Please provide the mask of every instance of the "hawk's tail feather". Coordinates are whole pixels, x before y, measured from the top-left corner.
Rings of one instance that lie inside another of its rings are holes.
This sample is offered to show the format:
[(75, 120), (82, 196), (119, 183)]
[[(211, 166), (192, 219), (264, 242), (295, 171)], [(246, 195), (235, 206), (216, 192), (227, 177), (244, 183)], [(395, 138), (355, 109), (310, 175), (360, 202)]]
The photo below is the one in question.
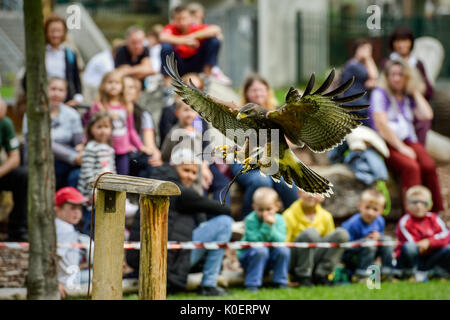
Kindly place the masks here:
[(287, 183), (293, 181), (297, 187), (305, 192), (312, 194), (317, 194), (328, 197), (333, 193), (332, 187), (332, 183), (325, 178), (321, 176), (307, 166), (293, 154), (291, 150), (288, 150), (285, 154), (285, 159), (281, 160), (283, 164), (280, 165), (280, 172), (286, 182)]

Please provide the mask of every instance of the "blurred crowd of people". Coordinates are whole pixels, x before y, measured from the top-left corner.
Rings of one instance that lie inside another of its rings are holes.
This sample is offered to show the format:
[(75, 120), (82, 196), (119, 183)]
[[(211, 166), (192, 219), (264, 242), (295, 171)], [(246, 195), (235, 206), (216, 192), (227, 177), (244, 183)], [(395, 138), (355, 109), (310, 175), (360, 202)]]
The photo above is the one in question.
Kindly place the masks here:
[[(388, 40), (392, 52), (378, 68), (372, 56), (372, 46), (368, 40), (361, 39), (355, 42), (353, 56), (344, 66), (339, 80), (342, 84), (355, 76), (355, 82), (346, 94), (350, 95), (365, 90), (369, 93), (354, 103), (369, 105), (363, 127), (349, 136), (346, 142), (329, 153), (330, 161), (347, 163), (367, 188), (361, 198), (357, 213), (336, 228), (332, 214), (321, 207), (322, 197), (310, 195), (289, 187), (282, 181), (277, 183), (255, 170), (238, 177), (237, 181), (243, 191), (242, 209), (238, 216), (231, 217), (231, 198), (227, 195), (224, 206), (220, 204), (222, 192), (241, 168), (241, 164), (208, 163), (190, 148), (179, 148), (180, 143), (188, 141), (204, 147), (204, 134), (209, 127), (207, 122), (175, 95), (165, 69), (167, 56), (174, 52), (180, 74), (186, 82), (190, 79), (198, 89), (207, 90), (212, 79), (228, 86), (232, 84), (218, 66), (218, 55), (223, 38), (220, 26), (204, 24), (204, 10), (198, 3), (172, 8), (170, 24), (156, 25), (146, 34), (142, 28), (133, 25), (127, 30), (125, 40), (114, 40), (112, 49), (94, 55), (82, 73), (78, 67), (76, 52), (64, 44), (68, 28), (62, 18), (52, 14), (45, 22), (45, 65), (48, 77), (47, 93), (51, 120), (51, 134), (56, 182), (57, 229), (58, 241), (80, 242), (89, 234), (91, 226), (92, 192), (89, 182), (100, 173), (106, 172), (172, 181), (181, 188), (181, 196), (170, 199), (168, 241), (230, 242), (234, 221), (245, 221), (245, 231), (241, 240), (275, 242), (334, 242), (386, 240), (384, 214), (389, 213), (388, 170), (400, 179), (404, 214), (397, 227), (397, 238), (400, 242), (393, 253), (392, 247), (328, 248), (256, 248), (239, 250), (237, 254), (245, 275), (245, 286), (252, 291), (258, 290), (267, 271), (273, 269), (273, 285), (282, 288), (293, 286), (332, 285), (329, 276), (341, 261), (352, 276), (364, 277), (377, 256), (381, 256), (383, 275), (387, 278), (404, 275), (408, 277), (437, 268), (446, 275), (450, 270), (450, 253), (448, 229), (438, 215), (444, 208), (435, 163), (424, 148), (425, 138), (434, 115), (430, 100), (434, 92), (422, 62), (411, 54), (415, 38), (408, 28), (398, 27)], [(27, 241), (27, 140), (21, 148), (10, 119), (5, 116), (6, 104), (0, 99), (0, 146), (9, 156), (0, 166), (0, 189), (13, 191), (14, 205), (8, 224), (8, 241)], [(199, 267), (203, 274), (199, 294), (215, 296), (228, 293), (216, 284), (222, 265), (224, 249), (216, 250), (176, 250), (168, 252), (167, 288), (170, 293), (186, 290), (188, 273)], [(252, 102), (274, 111), (279, 105), (267, 80), (254, 73), (242, 83), (242, 104)], [(58, 249), (61, 295), (65, 294), (64, 282), (70, 272), (69, 267), (87, 260), (79, 249)], [(159, 123), (155, 123), (149, 107), (139, 103), (143, 91), (152, 89), (157, 81), (162, 82), (163, 106)], [(140, 240), (138, 207), (127, 199), (127, 211), (136, 214), (126, 239), (132, 241)], [(139, 265), (139, 251), (129, 250), (125, 256), (137, 276)], [(23, 121), (23, 135), (28, 134), (26, 114)], [(83, 272), (78, 276), (81, 282), (88, 280)], [(22, 82), (26, 92), (26, 73)]]

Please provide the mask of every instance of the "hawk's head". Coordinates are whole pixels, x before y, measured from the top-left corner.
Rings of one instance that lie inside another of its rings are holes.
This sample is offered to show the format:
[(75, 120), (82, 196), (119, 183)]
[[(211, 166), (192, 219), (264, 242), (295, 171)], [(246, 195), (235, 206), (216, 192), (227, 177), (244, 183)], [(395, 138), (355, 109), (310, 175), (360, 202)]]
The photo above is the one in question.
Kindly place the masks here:
[(253, 118), (264, 118), (266, 114), (269, 110), (266, 109), (262, 107), (257, 104), (252, 103), (248, 103), (242, 107), (237, 115), (237, 119), (240, 120), (244, 118), (250, 117)]

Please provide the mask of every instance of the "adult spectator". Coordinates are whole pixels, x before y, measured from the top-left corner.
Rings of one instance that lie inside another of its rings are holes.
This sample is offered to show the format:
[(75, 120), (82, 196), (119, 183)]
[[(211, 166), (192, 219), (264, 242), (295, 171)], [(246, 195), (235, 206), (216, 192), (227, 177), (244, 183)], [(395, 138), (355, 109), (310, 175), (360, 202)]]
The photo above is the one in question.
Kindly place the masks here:
[(126, 37), (126, 44), (118, 49), (115, 59), (115, 67), (122, 71), (124, 76), (130, 75), (142, 81), (143, 86), (144, 85), (143, 80), (148, 76), (156, 73), (152, 66), (148, 48), (143, 44), (146, 37), (145, 33), (142, 28), (136, 26), (132, 26), (127, 30)]
[(47, 74), (48, 78), (56, 77), (65, 79), (67, 83), (66, 95), (64, 101), (65, 104), (69, 106), (75, 106), (81, 104), (83, 101), (82, 88), (78, 66), (77, 57), (74, 51), (63, 44), (66, 39), (67, 31), (67, 27), (64, 20), (60, 17), (56, 15), (51, 15), (46, 21), (44, 26), (46, 43), (45, 62)]
[[(376, 87), (378, 78), (378, 70), (376, 65), (372, 56), (372, 44), (366, 39), (357, 39), (353, 46), (353, 56), (345, 65), (342, 72), (340, 80), (341, 84), (345, 83), (353, 77), (355, 78), (352, 86), (346, 91), (345, 96), (353, 95), (362, 92), (367, 91), (366, 95), (355, 101), (348, 103), (348, 105), (369, 105), (370, 91)], [(368, 109), (357, 111), (356, 112), (365, 116), (369, 116), (369, 107)], [(363, 124), (370, 127), (370, 119), (362, 120)]]
[(115, 57), (117, 52), (119, 48), (123, 46), (125, 40), (119, 39), (114, 39), (112, 43), (112, 48), (101, 52), (92, 57), (89, 61), (85, 69), (83, 77), (83, 83), (85, 86), (84, 91), (89, 93), (89, 99), (85, 99), (90, 102), (89, 103), (93, 102), (98, 91), (98, 88), (105, 74), (115, 69)]
[(153, 69), (158, 73), (161, 71), (161, 47), (162, 47), (160, 39), (160, 34), (164, 28), (164, 26), (160, 24), (157, 24), (153, 26), (152, 27), (148, 33), (147, 38), (150, 55), (150, 57)]
[(178, 63), (178, 70), (181, 76), (187, 73), (192, 72), (199, 73), (203, 72), (207, 76), (211, 76), (211, 70), (217, 63), (218, 54), (220, 46), (220, 40), (217, 38), (221, 33), (220, 27), (215, 25), (193, 24), (191, 16), (186, 6), (180, 5), (172, 9), (171, 16), (172, 22), (166, 26), (160, 35), (160, 41), (162, 42), (161, 55), (162, 68), (161, 72), (165, 77), (165, 86), (170, 87), (170, 79), (164, 69), (166, 62), (166, 57), (175, 51), (175, 57)]
[(15, 135), (14, 127), (10, 118), (6, 116), (7, 106), (5, 102), (0, 97), (0, 150), (6, 151), (7, 157), (3, 162), (0, 162), (0, 191), (12, 191), (14, 206), (10, 214), (8, 224), (8, 241), (28, 241), (27, 228), (27, 187), (28, 175), (25, 167), (20, 167), (20, 159), (19, 142)]
[(430, 121), (433, 117), (433, 112), (427, 101), (417, 88), (409, 85), (410, 77), (410, 68), (403, 62), (399, 60), (390, 60), (385, 65), (381, 79), (381, 86), (373, 90), (371, 97), (372, 113), (375, 128), (385, 140), (388, 146), (390, 155), (386, 160), (387, 165), (392, 171), (400, 175), (403, 200), (407, 189), (416, 185), (424, 185), (431, 190), (433, 197), (433, 212), (443, 211), (443, 203), (435, 163), (424, 147), (419, 141), (413, 126), (414, 119)]
[(129, 154), (130, 160), (130, 175), (145, 177), (149, 175), (149, 171), (154, 167), (162, 165), (161, 154), (160, 150), (156, 147), (155, 138), (155, 131), (153, 119), (150, 113), (142, 108), (138, 103), (139, 98), (141, 91), (141, 82), (135, 78), (130, 76), (126, 76), (123, 81), (124, 83), (124, 97), (127, 104), (127, 109), (133, 112), (134, 126), (142, 141), (151, 153), (150, 155), (135, 150)]
[(430, 101), (434, 92), (432, 85), (427, 76), (424, 63), (412, 54), (412, 50), (414, 45), (414, 35), (410, 28), (403, 26), (398, 26), (391, 34), (389, 38), (389, 46), (392, 51), (388, 58), (391, 60), (403, 59), (412, 69), (411, 76), (413, 77), (413, 81), (421, 82), (420, 87), (420, 91), (428, 101)]
[[(390, 209), (390, 198), (386, 183), (388, 176), (388, 172), (383, 157), (388, 156), (388, 150), (383, 139), (375, 132), (371, 129), (372, 125), (372, 120), (370, 117), (370, 108), (354, 112), (367, 117), (367, 119), (361, 120), (365, 126), (359, 127), (350, 133), (345, 141), (340, 145), (331, 150), (328, 154), (328, 158), (335, 163), (346, 163), (354, 173), (356, 178), (368, 186), (372, 186), (375, 181), (378, 187), (384, 194), (386, 198), (386, 209), (385, 214), (389, 213)], [(377, 67), (372, 56), (372, 44), (366, 39), (356, 39), (353, 45), (353, 56), (344, 66), (340, 79), (340, 84), (343, 84), (354, 77), (353, 85), (346, 91), (345, 96), (349, 96), (366, 91), (366, 95), (354, 101), (348, 103), (347, 105), (370, 105), (370, 91), (377, 86), (379, 76)]]
[[(423, 95), (428, 102), (432, 99), (434, 91), (432, 86), (426, 74), (426, 71), (423, 63), (411, 53), (414, 45), (414, 36), (411, 30), (407, 27), (403, 26), (398, 26), (391, 34), (389, 38), (389, 45), (392, 52), (389, 56), (389, 60), (403, 60), (411, 68), (410, 75), (410, 83), (416, 87), (419, 92)], [(426, 120), (416, 119), (414, 124), (418, 141), (424, 145), (426, 141), (426, 135), (431, 126), (431, 120)]]
[[(204, 6), (197, 2), (192, 2), (187, 5), (187, 8), (191, 16), (193, 24), (197, 24), (199, 25), (204, 24), (205, 12)], [(232, 82), (230, 78), (225, 75), (218, 65), (215, 65), (211, 70), (211, 76), (221, 83), (227, 85), (231, 85)], [(223, 41), (223, 36), (221, 32), (217, 37), (221, 41)]]
[[(80, 115), (77, 111), (63, 103), (67, 88), (67, 84), (64, 79), (54, 77), (49, 80), (48, 85), (48, 93), (51, 122), (51, 129), (52, 149), (54, 157), (56, 184), (56, 190), (66, 186), (77, 187), (78, 179), (82, 156), (82, 151), (83, 147), (82, 143), (84, 138)], [(23, 121), (23, 134), (27, 135), (27, 118), (25, 114)]]
[[(201, 160), (196, 158), (193, 152), (188, 149), (179, 149), (172, 155), (171, 165), (165, 165), (155, 168), (152, 178), (167, 180), (176, 183), (180, 189), (182, 195), (171, 197), (170, 201), (168, 223), (168, 241), (229, 242), (232, 233), (231, 228), (233, 220), (230, 216), (230, 208), (222, 205), (216, 201), (200, 195), (191, 186), (196, 179), (198, 167), (196, 163)], [(199, 294), (211, 296), (221, 296), (228, 293), (217, 285), (217, 278), (221, 269), (225, 249), (213, 250), (169, 250), (167, 256), (167, 290), (172, 293), (186, 290), (189, 271), (205, 257), (205, 261), (202, 269), (203, 273)], [(130, 235), (130, 241), (140, 241), (140, 215), (135, 215)], [(139, 251), (129, 250), (126, 255), (128, 264), (137, 271), (139, 267)]]
[[(269, 187), (276, 190), (282, 201), (284, 209), (288, 208), (292, 203), (298, 199), (296, 187), (289, 188), (282, 177), (280, 182), (275, 182), (268, 176), (262, 176), (259, 170), (253, 170), (245, 174), (241, 175), (237, 178), (238, 183), (245, 189), (243, 201), (241, 218), (243, 218), (252, 211), (252, 199), (254, 191), (260, 187)], [(244, 80), (242, 105), (249, 103), (255, 103), (267, 109), (272, 110), (276, 109), (277, 103), (272, 90), (267, 81), (258, 75), (253, 75)], [(244, 165), (235, 163), (231, 165), (231, 172), (235, 177)]]

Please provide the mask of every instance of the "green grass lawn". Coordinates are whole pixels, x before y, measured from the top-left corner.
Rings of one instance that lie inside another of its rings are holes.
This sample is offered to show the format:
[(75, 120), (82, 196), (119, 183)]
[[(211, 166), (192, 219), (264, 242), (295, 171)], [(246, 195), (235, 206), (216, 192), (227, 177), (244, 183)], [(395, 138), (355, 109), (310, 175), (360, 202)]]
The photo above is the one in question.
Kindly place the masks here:
[[(186, 293), (166, 296), (168, 300), (208, 300), (212, 299), (229, 300), (428, 300), (450, 300), (450, 282), (442, 280), (435, 280), (424, 283), (413, 283), (405, 281), (394, 283), (388, 283), (382, 282), (379, 290), (375, 289), (369, 290), (365, 284), (350, 284), (331, 287), (319, 286), (308, 288), (274, 289), (261, 289), (256, 293), (251, 293), (242, 288), (233, 288), (228, 290), (232, 293), (227, 296), (214, 298), (211, 297), (199, 296), (194, 293)], [(130, 295), (123, 298), (127, 300), (133, 300), (139, 297), (136, 295)]]

